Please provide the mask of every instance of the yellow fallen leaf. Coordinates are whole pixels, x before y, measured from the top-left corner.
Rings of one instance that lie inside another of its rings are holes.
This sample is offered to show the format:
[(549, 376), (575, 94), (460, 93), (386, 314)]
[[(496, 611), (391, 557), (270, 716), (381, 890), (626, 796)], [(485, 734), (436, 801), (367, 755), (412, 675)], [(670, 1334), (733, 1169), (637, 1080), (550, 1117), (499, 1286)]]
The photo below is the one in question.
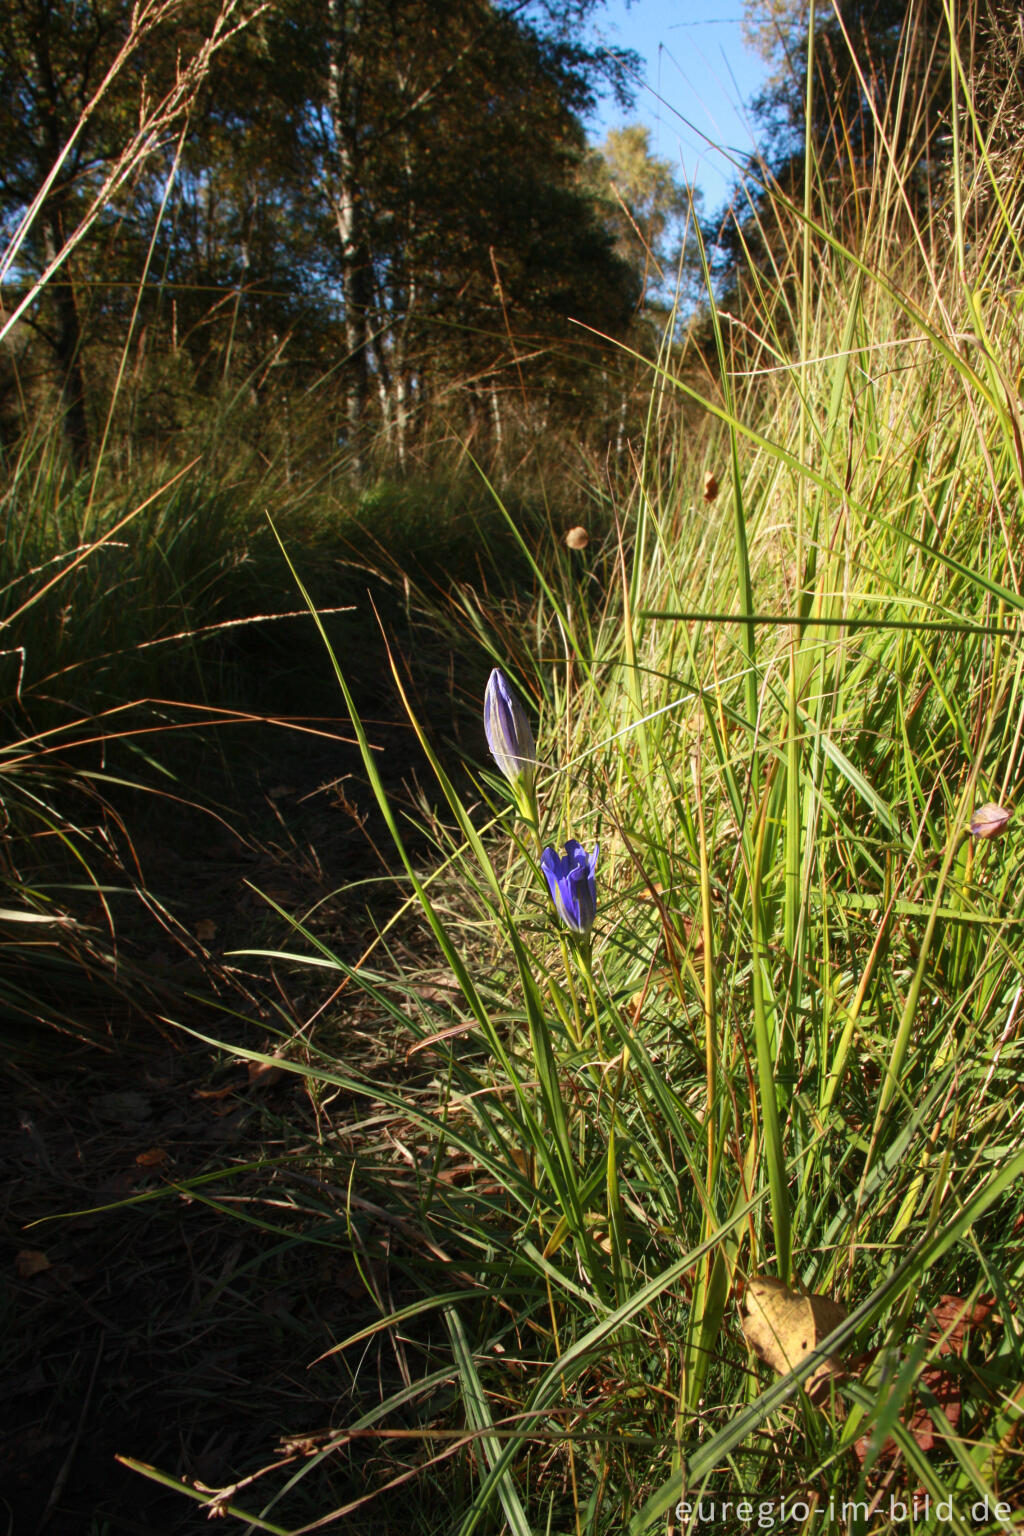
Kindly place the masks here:
[[(742, 1327), (749, 1346), (758, 1356), (780, 1374), (786, 1374), (798, 1366), (848, 1315), (839, 1303), (817, 1294), (805, 1295), (789, 1289), (780, 1280), (769, 1277), (756, 1277), (748, 1281)], [(842, 1365), (837, 1356), (827, 1356), (804, 1383), (809, 1396), (830, 1377), (842, 1374)]]

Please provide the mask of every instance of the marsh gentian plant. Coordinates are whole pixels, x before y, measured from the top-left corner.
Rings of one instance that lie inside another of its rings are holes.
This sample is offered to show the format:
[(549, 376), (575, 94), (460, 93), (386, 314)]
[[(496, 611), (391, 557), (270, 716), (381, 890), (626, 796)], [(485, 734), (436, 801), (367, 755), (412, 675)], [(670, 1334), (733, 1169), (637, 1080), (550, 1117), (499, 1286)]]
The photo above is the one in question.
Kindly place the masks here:
[(553, 903), (559, 916), (575, 935), (582, 938), (588, 938), (593, 927), (597, 906), (595, 873), (600, 845), (595, 844), (593, 853), (588, 855), (576, 839), (566, 839), (565, 856), (560, 856), (552, 846), (546, 847), (541, 854), (540, 863), (545, 876)]
[(487, 743), (498, 767), (511, 784), (518, 807), (526, 819), (536, 828), (537, 821), (536, 784), (536, 746), (531, 726), (523, 708), (503, 673), (498, 669), (493, 669), (485, 691), (484, 726)]

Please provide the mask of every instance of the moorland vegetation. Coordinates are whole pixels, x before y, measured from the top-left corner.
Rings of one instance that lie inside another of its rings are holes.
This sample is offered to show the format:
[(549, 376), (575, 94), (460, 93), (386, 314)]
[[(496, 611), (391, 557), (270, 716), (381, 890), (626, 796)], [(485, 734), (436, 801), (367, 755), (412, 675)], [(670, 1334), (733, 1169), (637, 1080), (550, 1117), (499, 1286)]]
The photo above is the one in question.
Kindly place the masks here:
[(188, 0), (0, 1), (2, 681), (0, 988), (9, 1197), (5, 1498), (12, 1529), (189, 1532), (217, 1513), (262, 1531), (645, 1533), (705, 1528), (1013, 1531), (1024, 1516), (1022, 1015), (1020, 786), (1024, 763), (1021, 350), (1024, 39), (1011, 6), (939, 4), (750, 5), (747, 25), (770, 62), (759, 153), (738, 165), (730, 207), (707, 215), (637, 127), (588, 149), (581, 119), (599, 89), (628, 93), (632, 60), (581, 43), (589, 3)]

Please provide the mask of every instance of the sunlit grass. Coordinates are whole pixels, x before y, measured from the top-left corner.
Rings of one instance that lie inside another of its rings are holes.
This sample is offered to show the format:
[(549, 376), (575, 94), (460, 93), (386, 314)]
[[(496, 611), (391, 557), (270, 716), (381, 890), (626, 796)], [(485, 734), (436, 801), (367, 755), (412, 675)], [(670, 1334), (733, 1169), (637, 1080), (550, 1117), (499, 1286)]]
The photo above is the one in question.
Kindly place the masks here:
[[(933, 230), (910, 230), (894, 167), (882, 165), (853, 227), (776, 202), (780, 253), (744, 326), (716, 326), (722, 386), (707, 394), (665, 354), (655, 435), (665, 443), (678, 397), (704, 398), (707, 430), (643, 461), (624, 538), (586, 556), (604, 576), (599, 602), (569, 561), (536, 564), (537, 608), (509, 643), (507, 615), (479, 595), (464, 595), (465, 629), (514, 673), (535, 710), (542, 763), (540, 843), (515, 817), (485, 766), (476, 806), (455, 790), (430, 722), (413, 719), (433, 771), (435, 866), (411, 858), (338, 661), (339, 680), (404, 871), (397, 882), (433, 937), (443, 989), (388, 961), (388, 934), (356, 969), (314, 939), (317, 961), (358, 989), (406, 1044), (415, 1088), (363, 1079), (314, 1043), (293, 1069), (368, 1099), (380, 1130), (346, 1159), (340, 1188), (374, 1190), (403, 1216), (403, 1305), (339, 1346), (362, 1381), (368, 1354), (411, 1340), (422, 1369), (391, 1402), (375, 1402), (337, 1438), (394, 1423), (421, 1435), (420, 1477), (448, 1489), (451, 1530), (635, 1532), (672, 1528), (676, 1501), (705, 1489), (803, 1501), (819, 1514), (852, 1500), (851, 1530), (896, 1528), (889, 1497), (947, 1499), (952, 1530), (977, 1529), (972, 1507), (1022, 1500), (1018, 1232), (1024, 1149), (1019, 1132), (1021, 853), (1013, 820), (1001, 841), (972, 841), (969, 818), (982, 801), (1014, 805), (1021, 773), (1020, 456), (1013, 312), (1000, 294), (1017, 261), (1010, 225), (966, 256), (958, 203), (950, 216), (959, 265), (937, 257)], [(745, 1280), (763, 1274), (843, 1302), (849, 1316), (791, 1375), (770, 1381), (747, 1350), (739, 1323)], [(536, 862), (540, 844), (602, 844), (592, 971), (558, 932)], [(945, 1353), (933, 1314), (942, 1297), (994, 1298), (999, 1325)], [(841, 1357), (848, 1373), (812, 1404), (799, 1388), (826, 1353)], [(706, 469), (722, 483), (717, 501), (701, 497)]]
[[(652, 373), (652, 418), (627, 507), (595, 490), (595, 538), (581, 554), (511, 512), (491, 486), (489, 513), (534, 591), (532, 606), (511, 599), (487, 560), (428, 591), (393, 559), (388, 573), (408, 607), (512, 675), (538, 732), (540, 826), (518, 821), (501, 777), (469, 750), (473, 792), (460, 788), (443, 721), (421, 718), (394, 648), (391, 680), (423, 748), (420, 851), (389, 792), (341, 650), (317, 619), (395, 860), (396, 916), (356, 964), (298, 917), (292, 947), (259, 958), (319, 972), (394, 1050), (387, 1068), (343, 1056), (330, 1012), (299, 1033), (279, 1009), (281, 1055), (229, 1047), (303, 1077), (319, 1110), (337, 1090), (357, 1114), (322, 1115), (295, 1159), (317, 1176), (298, 1210), (353, 1258), (379, 1317), (349, 1337), (339, 1304), (334, 1346), (358, 1406), (330, 1437), (295, 1455), (255, 1528), (290, 1530), (283, 1510), (325, 1458), (380, 1454), (352, 1502), (317, 1518), (376, 1517), (402, 1488), (403, 1528), (630, 1534), (677, 1528), (675, 1505), (705, 1491), (803, 1503), (823, 1529), (827, 1509), (856, 1502), (851, 1531), (899, 1529), (889, 1498), (948, 1500), (951, 1530), (978, 1529), (977, 1501), (1024, 1501), (1022, 1451), (1020, 1034), (1022, 859), (1017, 821), (991, 842), (970, 837), (971, 813), (984, 802), (1016, 806), (1022, 769), (1020, 501), (1024, 485), (1015, 299), (1020, 260), (1007, 191), (979, 241), (962, 195), (923, 227), (902, 196), (908, 168), (881, 160), (842, 219), (812, 159), (800, 209), (778, 194), (760, 209), (762, 243), (774, 256), (754, 273), (743, 319), (709, 315), (710, 382), (687, 348), (666, 347)], [(758, 1275), (841, 1301), (848, 1315), (789, 1376), (772, 1378), (747, 1349), (740, 1322), (746, 1281)], [(144, 594), (214, 593), (231, 552), (231, 518), (216, 539), (182, 500), (137, 548)], [(538, 860), (570, 837), (601, 848), (592, 954), (557, 928)], [(49, 800), (34, 731), (0, 758), (9, 814), (60, 838), (93, 885), (86, 839)], [(69, 500), (56, 544), (17, 549), (6, 585), (11, 627), (52, 608), (46, 562), (76, 560)], [(430, 498), (381, 494), (382, 542), (429, 536)], [(993, 1301), (992, 1321), (947, 1350), (934, 1311), (945, 1298)], [(80, 532), (95, 595), (110, 599), (114, 517)], [(8, 859), (22, 930), (61, 922)], [(958, 120), (952, 185), (986, 157), (969, 111)], [(825, 1354), (846, 1366), (825, 1397), (801, 1389)], [(218, 1498), (233, 1513), (260, 1502), (256, 1480)], [(42, 680), (72, 675), (56, 647)], [(371, 1258), (365, 1229), (376, 1221), (388, 1240)], [(400, 944), (415, 922), (424, 968)], [(17, 985), (32, 955), (18, 936)], [(69, 944), (60, 963), (90, 964)]]

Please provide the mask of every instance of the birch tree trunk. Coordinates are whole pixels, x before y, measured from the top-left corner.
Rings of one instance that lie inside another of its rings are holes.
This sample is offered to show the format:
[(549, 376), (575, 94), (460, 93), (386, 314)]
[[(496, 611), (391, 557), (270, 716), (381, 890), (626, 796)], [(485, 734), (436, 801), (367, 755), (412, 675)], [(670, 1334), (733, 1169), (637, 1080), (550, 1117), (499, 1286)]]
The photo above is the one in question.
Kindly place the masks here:
[(363, 14), (363, 0), (329, 0), (327, 104), (331, 131), (330, 145), (329, 194), (339, 242), (345, 337), (348, 356), (346, 411), (353, 472), (360, 478), (365, 472), (366, 409), (369, 392), (370, 334), (372, 330), (373, 272), (360, 177), (358, 136), (359, 108), (359, 87), (353, 64)]

